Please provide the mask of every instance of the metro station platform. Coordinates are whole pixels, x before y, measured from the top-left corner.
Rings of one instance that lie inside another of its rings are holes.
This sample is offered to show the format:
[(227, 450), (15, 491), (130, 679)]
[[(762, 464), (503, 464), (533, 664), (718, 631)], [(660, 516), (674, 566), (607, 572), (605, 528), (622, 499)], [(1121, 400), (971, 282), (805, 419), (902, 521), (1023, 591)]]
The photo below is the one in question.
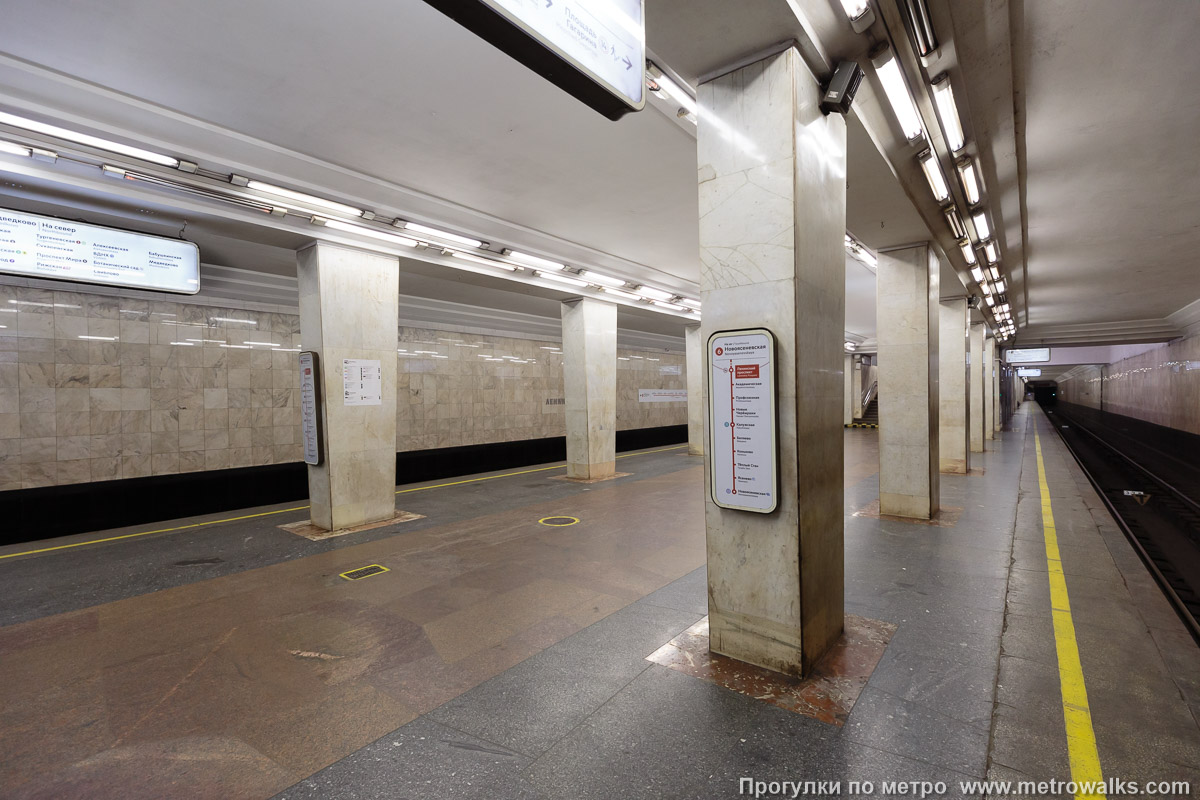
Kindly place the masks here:
[[(557, 465), (402, 487), (396, 505), (422, 518), (324, 541), (312, 542), (278, 527), (307, 518), (303, 507), (273, 507), (0, 549), (0, 791), (4, 798), (343, 798), (720, 798), (753, 795), (755, 783), (837, 781), (840, 796), (855, 796), (850, 781), (872, 781), (872, 796), (885, 796), (884, 781), (945, 783), (945, 796), (1017, 796), (1017, 790), (969, 784), (979, 780), (1069, 781), (1097, 768), (1107, 780), (1189, 782), (1188, 789), (1159, 795), (1200, 797), (1200, 653), (1039, 409), (1026, 403), (969, 476), (943, 475), (941, 524), (921, 524), (869, 516), (878, 495), (876, 431), (845, 432), (846, 612), (896, 625), (886, 649), (842, 726), (819, 721), (650, 662), (646, 658), (707, 614), (702, 465), (677, 447), (625, 454), (618, 480), (588, 485), (565, 483)], [(389, 571), (353, 582), (339, 575), (375, 563)], [(1056, 536), (1058, 560), (1047, 559), (1047, 532)]]

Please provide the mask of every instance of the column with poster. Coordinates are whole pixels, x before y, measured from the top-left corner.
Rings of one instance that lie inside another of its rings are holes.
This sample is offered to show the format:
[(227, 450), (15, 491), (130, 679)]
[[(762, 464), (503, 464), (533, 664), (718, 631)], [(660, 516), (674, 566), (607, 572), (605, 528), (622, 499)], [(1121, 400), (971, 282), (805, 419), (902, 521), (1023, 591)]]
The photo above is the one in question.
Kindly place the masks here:
[(765, 514), (773, 512), (778, 504), (778, 481), (775, 382), (775, 338), (766, 328), (717, 332), (709, 338), (708, 412), (710, 437), (711, 481), (710, 489), (713, 502), (720, 507)]

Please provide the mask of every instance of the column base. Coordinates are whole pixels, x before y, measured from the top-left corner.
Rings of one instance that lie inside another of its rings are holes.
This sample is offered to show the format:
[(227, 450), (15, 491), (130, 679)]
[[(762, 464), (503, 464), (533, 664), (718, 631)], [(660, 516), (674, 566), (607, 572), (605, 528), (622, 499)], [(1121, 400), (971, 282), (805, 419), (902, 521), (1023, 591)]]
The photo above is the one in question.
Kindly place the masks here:
[(962, 474), (964, 475), (968, 473), (968, 466), (966, 461), (961, 459), (941, 459), (939, 463), (940, 472), (944, 474)]
[(424, 515), (401, 511), (397, 511), (392, 517), (358, 525), (330, 530), (317, 525), (310, 520), (306, 520), (277, 526), (281, 529), (313, 541), (318, 541), (413, 520), (425, 518)]
[(573, 477), (569, 475), (555, 476), (551, 479), (566, 481), (576, 483), (589, 484), (602, 482), (628, 476), (634, 473), (614, 472), (603, 477), (581, 478)]
[(880, 515), (902, 517), (923, 520), (930, 520), (937, 511), (937, 507), (931, 507), (930, 498), (922, 496), (913, 496), (881, 493), (879, 503)]
[[(800, 629), (781, 625), (770, 620), (742, 615), (715, 613), (710, 612), (709, 648), (711, 652), (793, 677), (805, 677), (804, 660)], [(819, 654), (814, 654), (813, 663), (819, 658)]]

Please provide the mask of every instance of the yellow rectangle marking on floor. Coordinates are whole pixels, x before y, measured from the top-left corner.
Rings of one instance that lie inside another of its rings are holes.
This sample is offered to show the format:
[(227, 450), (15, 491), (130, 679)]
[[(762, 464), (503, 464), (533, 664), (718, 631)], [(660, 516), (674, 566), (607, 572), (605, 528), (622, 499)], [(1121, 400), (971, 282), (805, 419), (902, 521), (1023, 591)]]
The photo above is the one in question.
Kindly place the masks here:
[[(1053, 625), (1059, 670), (1060, 686), (1072, 780), (1082, 789), (1075, 797), (1106, 797), (1100, 785), (1103, 778), (1069, 600), (1057, 539), (1057, 534), (1039, 437), (1035, 428), (1035, 444), (1043, 528), (1047, 561)], [(1087, 784), (1100, 789), (1096, 791), (1083, 791)]]

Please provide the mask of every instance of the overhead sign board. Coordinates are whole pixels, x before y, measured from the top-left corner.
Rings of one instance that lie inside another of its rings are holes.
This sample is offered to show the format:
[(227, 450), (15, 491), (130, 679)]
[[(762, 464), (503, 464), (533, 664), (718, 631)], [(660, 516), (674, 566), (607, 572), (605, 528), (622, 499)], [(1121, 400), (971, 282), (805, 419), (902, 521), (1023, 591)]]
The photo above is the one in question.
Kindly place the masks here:
[(1018, 377), (1040, 377), (1043, 371), (1039, 368), (1018, 368), (1016, 372)]
[(711, 450), (710, 492), (714, 503), (720, 507), (758, 513), (771, 513), (778, 505), (778, 459), (775, 385), (775, 338), (765, 328), (717, 332), (708, 339), (708, 416)]
[(194, 295), (199, 291), (199, 248), (192, 242), (125, 231), (0, 208), (0, 272), (26, 276)]
[(1033, 363), (1048, 362), (1050, 359), (1050, 348), (1033, 348), (1029, 349), (1011, 349), (1006, 352), (1005, 359), (1009, 364), (1024, 363)]
[(614, 121), (630, 111), (639, 111), (645, 106), (645, 43), (644, 0), (425, 0), (434, 7)]
[(319, 410), (319, 375), (317, 353), (306, 351), (299, 354), (301, 427), (304, 461), (311, 465), (319, 465), (322, 459), (321, 444), (321, 431)]

